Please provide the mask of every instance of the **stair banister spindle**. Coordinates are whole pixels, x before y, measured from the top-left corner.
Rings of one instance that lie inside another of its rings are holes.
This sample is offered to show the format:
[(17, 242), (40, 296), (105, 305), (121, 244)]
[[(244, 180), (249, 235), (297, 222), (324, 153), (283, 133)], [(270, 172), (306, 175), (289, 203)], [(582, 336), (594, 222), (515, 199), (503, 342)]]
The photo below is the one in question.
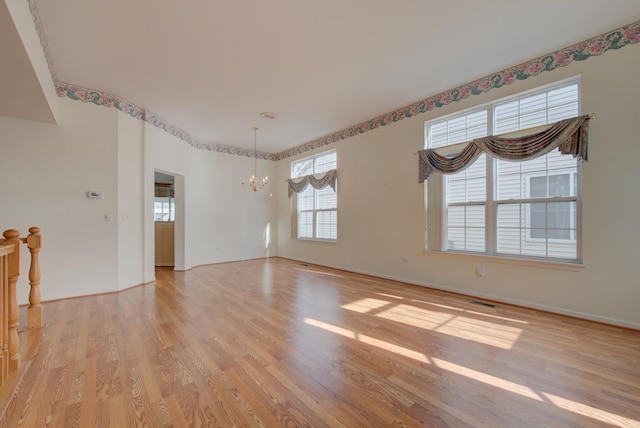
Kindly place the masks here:
[(27, 315), (27, 328), (42, 327), (43, 323), (41, 300), (40, 285), (41, 274), (39, 262), (39, 253), (41, 246), (41, 236), (39, 227), (31, 227), (29, 230), (30, 233), (26, 239), (26, 243), (31, 255), (31, 260), (29, 274), (30, 289), (29, 298), (29, 305)]

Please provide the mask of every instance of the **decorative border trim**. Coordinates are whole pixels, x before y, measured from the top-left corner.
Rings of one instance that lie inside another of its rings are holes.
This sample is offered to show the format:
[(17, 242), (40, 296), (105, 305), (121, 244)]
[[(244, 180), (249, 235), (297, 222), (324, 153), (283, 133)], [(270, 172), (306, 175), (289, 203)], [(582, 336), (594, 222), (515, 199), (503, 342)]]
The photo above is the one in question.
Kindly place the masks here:
[(369, 120), (274, 155), (276, 160), (281, 160), (337, 142), (422, 113), (466, 99), (473, 95), (477, 95), (530, 77), (568, 65), (574, 61), (583, 61), (591, 57), (600, 55), (609, 50), (622, 48), (627, 45), (640, 42), (640, 21), (541, 57), (540, 57), (430, 97)]
[(55, 75), (52, 58), (51, 57), (45, 35), (40, 18), (37, 8), (35, 0), (27, 0), (34, 24), (37, 33), (39, 38), (40, 43), (49, 71), (52, 80), (55, 85)]
[(56, 82), (55, 85), (58, 97), (66, 97), (75, 100), (111, 108), (112, 107), (139, 120), (146, 122), (173, 136), (178, 138), (186, 142), (194, 148), (216, 152), (274, 161), (276, 156), (270, 153), (246, 149), (228, 145), (211, 143), (198, 140), (186, 131), (162, 118), (149, 110), (140, 107), (119, 96), (62, 82)]
[[(205, 142), (195, 139), (192, 135), (151, 112), (117, 96), (61, 82), (54, 82), (58, 96), (109, 107), (113, 107), (133, 117), (146, 122), (184, 141), (198, 149), (275, 161), (281, 160), (323, 147), (337, 142), (450, 104), (515, 82), (566, 66), (575, 61), (583, 61), (611, 50), (640, 42), (640, 21), (628, 25), (557, 51), (537, 58), (419, 101), (385, 114), (276, 154), (250, 150), (228, 145)], [(46, 43), (43, 32), (39, 29), (43, 48), (46, 52)], [(38, 29), (39, 20), (35, 11), (34, 20)], [(35, 0), (28, 0), (30, 5)]]

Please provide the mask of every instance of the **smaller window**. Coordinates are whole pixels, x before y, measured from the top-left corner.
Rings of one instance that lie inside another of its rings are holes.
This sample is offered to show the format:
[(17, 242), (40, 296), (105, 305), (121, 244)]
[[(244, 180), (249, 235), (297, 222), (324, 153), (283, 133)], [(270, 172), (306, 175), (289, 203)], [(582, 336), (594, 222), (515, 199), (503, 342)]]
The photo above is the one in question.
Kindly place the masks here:
[(154, 222), (171, 222), (175, 221), (175, 205), (174, 198), (166, 197), (156, 197), (154, 201)]
[[(309, 185), (303, 192), (294, 195), (294, 211), (296, 230), (297, 239), (313, 239), (333, 241), (337, 240), (337, 194), (330, 186), (318, 190)], [(296, 161), (291, 164), (291, 178), (297, 178), (315, 174), (320, 174), (337, 168), (336, 151), (334, 150)]]

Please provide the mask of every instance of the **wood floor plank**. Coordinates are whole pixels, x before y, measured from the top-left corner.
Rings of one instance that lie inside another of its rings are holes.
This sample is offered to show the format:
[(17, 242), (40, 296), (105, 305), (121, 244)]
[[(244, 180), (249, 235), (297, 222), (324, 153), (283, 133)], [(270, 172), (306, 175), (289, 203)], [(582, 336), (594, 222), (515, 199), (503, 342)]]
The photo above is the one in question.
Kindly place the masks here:
[(38, 331), (38, 350), (22, 357), (31, 364), (3, 422), (8, 427), (177, 427), (200, 426), (223, 427), (500, 427), (640, 427), (640, 332), (503, 304), (487, 307), (471, 304), (472, 298), (392, 281), (276, 258), (198, 267), (186, 273), (157, 268), (157, 282), (116, 293), (43, 303), (45, 326)]

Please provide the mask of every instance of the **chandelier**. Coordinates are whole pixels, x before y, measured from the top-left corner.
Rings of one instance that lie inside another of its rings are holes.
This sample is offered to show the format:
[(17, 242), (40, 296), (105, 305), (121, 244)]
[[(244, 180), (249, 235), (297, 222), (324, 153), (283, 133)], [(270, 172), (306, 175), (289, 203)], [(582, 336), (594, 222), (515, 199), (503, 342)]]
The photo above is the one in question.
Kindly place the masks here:
[[(258, 128), (253, 126), (254, 134), (254, 173), (249, 180), (248, 188), (256, 192), (258, 191), (260, 187), (266, 187), (268, 184), (268, 177), (266, 176), (259, 181), (257, 177), (257, 159), (258, 155), (257, 150), (257, 132)], [(244, 187), (247, 185), (243, 178), (241, 185)]]

